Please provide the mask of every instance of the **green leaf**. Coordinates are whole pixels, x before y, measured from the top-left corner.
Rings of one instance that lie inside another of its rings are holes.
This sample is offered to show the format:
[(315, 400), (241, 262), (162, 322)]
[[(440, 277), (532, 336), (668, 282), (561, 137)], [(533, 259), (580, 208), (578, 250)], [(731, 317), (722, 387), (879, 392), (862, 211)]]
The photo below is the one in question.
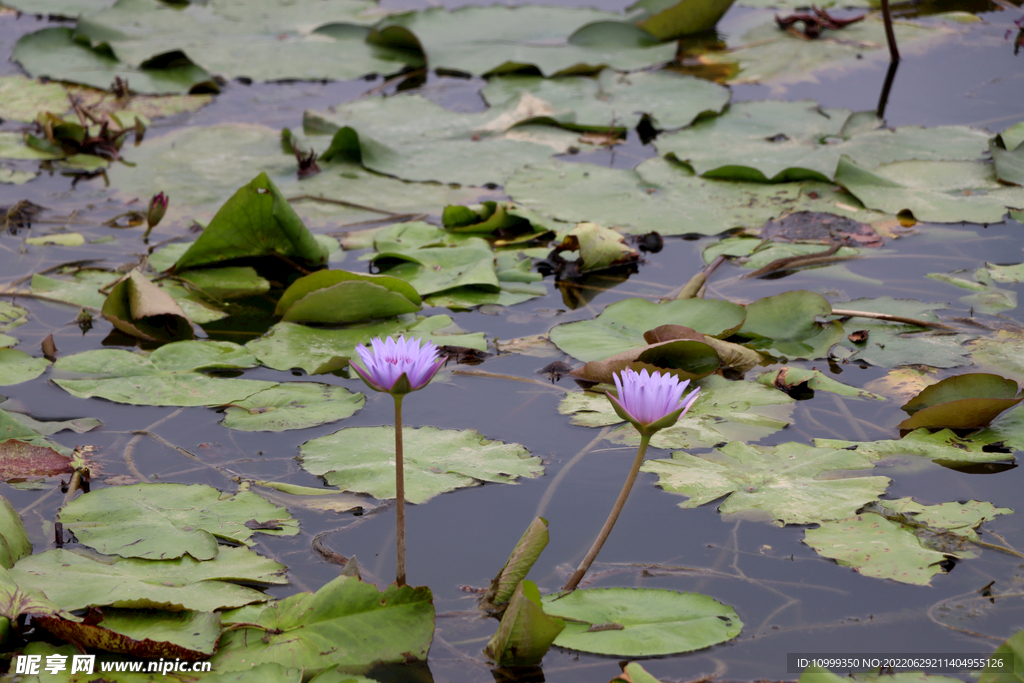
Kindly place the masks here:
[(549, 539), (547, 520), (537, 516), (517, 542), (511, 554), (503, 567), (491, 582), (491, 586), (481, 597), (481, 604), (491, 607), (508, 603), (519, 584), (526, 576), (548, 543)]
[(988, 501), (949, 502), (936, 505), (923, 505), (909, 497), (900, 499), (880, 501), (880, 505), (907, 518), (911, 522), (928, 526), (932, 531), (937, 530), (953, 533), (973, 541), (979, 538), (976, 530), (983, 522), (993, 520), (996, 516), (1014, 514), (1011, 508), (998, 508)]
[(77, 536), (80, 542), (105, 554), (156, 560), (179, 558), (186, 554), (198, 560), (209, 560), (218, 555), (219, 539), (234, 544), (253, 545), (251, 538), (257, 531), (280, 536), (298, 534), (298, 523), (287, 511), (250, 492), (228, 495), (208, 486), (167, 483), (144, 484), (99, 489), (77, 498), (63, 507), (59, 515), (60, 521)]
[[(195, 288), (204, 297), (215, 300), (240, 298), (265, 294), (270, 290), (270, 282), (258, 274), (254, 268), (247, 266), (234, 266), (232, 267), (212, 268), (187, 271), (180, 274), (179, 278)], [(151, 257), (150, 265), (155, 267)]]
[[(514, 483), (518, 477), (534, 478), (544, 473), (540, 458), (531, 455), (522, 445), (489, 440), (474, 430), (443, 430), (432, 427), (415, 428), (404, 428), (405, 496), (408, 502), (416, 504), (424, 503), (439, 494), (465, 487), (488, 483)], [(329, 485), (355, 492), (368, 493), (379, 499), (395, 498), (394, 427), (347, 427), (332, 434), (307, 441), (300, 448), (300, 460), (304, 470), (324, 478)]]
[(141, 405), (212, 406), (229, 404), (247, 398), (260, 391), (278, 385), (274, 382), (212, 377), (202, 371), (243, 369), (257, 365), (256, 358), (243, 347), (229, 342), (183, 341), (164, 345), (147, 356), (117, 349), (97, 349), (59, 358), (54, 367), (61, 373), (74, 373), (75, 379), (54, 379), (55, 383), (73, 395), (82, 398), (95, 396), (116, 402)]
[(997, 369), (1001, 372), (1024, 380), (1024, 331), (1018, 330), (997, 330), (993, 336), (973, 339), (965, 345), (965, 351), (969, 352), (971, 360), (978, 365)]
[(14, 46), (12, 58), (19, 63), (30, 76), (78, 83), (106, 90), (115, 78), (129, 80), (133, 91), (143, 93), (187, 93), (194, 87), (201, 85), (210, 89), (216, 89), (209, 73), (189, 61), (164, 68), (134, 67), (119, 61), (108, 52), (76, 40), (72, 28), (52, 27), (22, 36)]
[(101, 270), (85, 270), (76, 271), (70, 278), (52, 278), (48, 276), (37, 274), (32, 276), (30, 287), (32, 293), (80, 307), (88, 307), (100, 310), (108, 296), (99, 290), (104, 288), (121, 278), (122, 274)]
[(832, 439), (814, 439), (814, 445), (827, 448), (853, 449), (871, 459), (880, 460), (895, 456), (921, 456), (947, 464), (959, 464), (996, 462), (1008, 459), (1008, 455), (997, 451), (989, 452), (982, 450), (988, 443), (997, 441), (1002, 435), (996, 434), (983, 439), (966, 439), (959, 437), (951, 430), (945, 429), (932, 433), (922, 427), (897, 440), (882, 440), (871, 442), (856, 442)]
[(43, 358), (35, 358), (24, 352), (8, 348), (0, 348), (0, 386), (19, 384), (34, 379), (43, 373), (49, 367), (50, 362)]
[[(9, 570), (20, 559), (32, 554), (32, 547), (22, 522), (17, 512), (5, 497), (0, 496), (0, 566)], [(4, 615), (8, 615), (7, 611), (3, 611)]]
[(487, 241), (477, 237), (468, 237), (457, 246), (445, 247), (423, 247), (416, 249), (384, 252), (374, 255), (373, 261), (383, 274), (401, 279), (408, 283), (424, 296), (459, 287), (469, 286), (497, 293), (500, 287), (495, 269), (495, 255)]
[(1016, 382), (989, 373), (968, 373), (947, 378), (927, 387), (900, 408), (912, 416), (900, 423), (899, 428), (908, 431), (923, 427), (936, 428), (975, 429), (986, 426), (1003, 411), (1020, 403), (1024, 398), (1017, 398), (1019, 388)]
[(280, 370), (300, 368), (311, 374), (337, 371), (348, 365), (348, 359), (355, 355), (355, 346), (361, 343), (368, 345), (373, 338), (402, 335), (418, 337), (439, 345), (462, 346), (484, 351), (488, 348), (482, 333), (464, 334), (440, 334), (453, 326), (452, 319), (444, 314), (415, 320), (408, 316), (336, 329), (313, 328), (298, 324), (281, 322), (275, 325), (263, 336), (245, 345), (265, 366)]
[(752, 347), (765, 349), (794, 358), (817, 358), (825, 356), (833, 345), (843, 339), (843, 328), (839, 322), (821, 323), (816, 318), (830, 315), (832, 311), (830, 304), (819, 294), (807, 291), (797, 290), (763, 298), (746, 306), (746, 319), (737, 334), (752, 339)]
[(1019, 663), (1024, 661), (1024, 629), (1013, 635), (1001, 644), (993, 653), (978, 679), (978, 683), (1020, 683), (1023, 677), (1020, 672)]
[(121, 610), (109, 608), (103, 610), (102, 619), (98, 624), (81, 623), (54, 617), (34, 617), (35, 622), (58, 637), (83, 647), (97, 648), (109, 652), (125, 653), (140, 658), (181, 658), (192, 659), (209, 657), (214, 652), (221, 633), (221, 619), (218, 613), (183, 611)]
[(484, 649), (484, 653), (500, 667), (522, 667), (539, 665), (556, 637), (565, 629), (566, 623), (562, 619), (549, 617), (544, 611), (539, 591), (533, 582), (524, 580), (517, 584), (497, 630)]
[(644, 337), (644, 332), (663, 325), (680, 325), (710, 336), (725, 337), (738, 329), (743, 323), (745, 314), (742, 306), (725, 301), (706, 299), (686, 299), (657, 304), (644, 299), (634, 298), (617, 302), (608, 306), (595, 319), (557, 325), (550, 332), (551, 341), (563, 351), (582, 361), (602, 360), (615, 354), (648, 345)]
[(102, 315), (118, 329), (128, 335), (151, 341), (167, 341), (177, 339), (192, 339), (195, 335), (190, 321), (178, 303), (166, 292), (151, 282), (136, 268), (131, 271), (126, 278), (112, 288), (102, 308)]
[[(452, 11), (439, 7), (390, 17), (379, 24), (369, 38), (372, 43), (413, 49), (423, 55), (430, 67), (486, 76), (537, 68), (544, 77), (580, 73), (596, 73), (606, 66), (620, 70), (635, 70), (674, 58), (674, 44), (649, 47), (639, 46), (633, 33), (610, 32), (588, 40), (572, 37), (580, 28), (598, 22), (621, 23), (621, 14), (590, 9), (524, 5), (517, 7), (465, 7)], [(488, 36), (489, 40), (480, 40), (479, 36)]]
[(557, 646), (586, 652), (623, 657), (649, 657), (697, 650), (730, 640), (740, 634), (743, 625), (734, 609), (705, 595), (656, 589), (596, 588), (575, 591), (563, 596), (546, 596), (544, 603), (546, 613), (568, 620), (566, 628), (555, 641)]
[(639, 252), (626, 244), (624, 237), (620, 233), (595, 223), (584, 222), (579, 224), (568, 233), (560, 246), (567, 251), (578, 251), (580, 262), (580, 272), (584, 273), (606, 269), (629, 263), (633, 263), (639, 260)]
[(671, 40), (694, 34), (712, 30), (720, 19), (733, 4), (733, 0), (680, 0), (673, 4), (671, 0), (640, 0), (626, 9), (631, 13), (641, 11), (641, 17), (636, 21), (636, 25), (650, 33), (660, 40)]
[(997, 223), (1002, 221), (1009, 207), (1024, 206), (1024, 188), (1002, 186), (996, 178), (994, 167), (987, 162), (959, 161), (900, 161), (883, 165), (871, 171), (844, 156), (840, 159), (835, 179), (868, 207), (894, 214), (907, 210), (919, 221), (942, 223), (952, 223), (964, 221), (978, 223)]
[(856, 451), (817, 448), (791, 442), (768, 448), (732, 442), (706, 456), (696, 456), (681, 452), (674, 452), (671, 459), (647, 460), (641, 470), (658, 474), (660, 486), (667, 491), (685, 495), (689, 499), (678, 505), (683, 508), (692, 508), (729, 495), (718, 508), (722, 514), (747, 513), (782, 524), (808, 524), (848, 517), (859, 508), (883, 494), (891, 481), (886, 477), (873, 476), (850, 478), (837, 478), (841, 472), (871, 469), (875, 465), (872, 459)]
[(301, 593), (277, 602), (263, 610), (255, 622), (260, 628), (244, 627), (226, 633), (221, 639), (217, 653), (211, 661), (216, 672), (243, 670), (267, 662), (274, 662), (291, 667), (302, 667), (308, 676), (334, 666), (345, 672), (364, 672), (375, 664), (425, 661), (434, 630), (434, 609), (429, 588), (391, 585), (382, 592), (354, 577), (339, 576), (314, 593)]
[(6, 301), (0, 301), (0, 332), (8, 332), (28, 322), (28, 311), (21, 307)]
[(660, 681), (648, 672), (637, 662), (628, 662), (623, 667), (623, 674), (612, 679), (611, 683), (660, 683)]
[(813, 391), (826, 391), (841, 395), (878, 400), (885, 400), (884, 397), (840, 382), (815, 369), (810, 370), (793, 366), (788, 366), (772, 371), (759, 375), (757, 381), (762, 384), (775, 387), (787, 391), (802, 385)]
[(997, 178), (1005, 182), (1024, 186), (1024, 146), (1020, 142), (1020, 123), (1016, 125), (991, 139), (989, 143), (989, 149), (995, 166)]
[(417, 93), (398, 94), (387, 98), (365, 98), (334, 107), (330, 113), (307, 111), (303, 118), (306, 131), (335, 134), (332, 141), (310, 138), (309, 144), (326, 149), (325, 160), (330, 161), (334, 156), (333, 150), (343, 147), (342, 140), (347, 141), (347, 156), (357, 160), (368, 169), (407, 180), (457, 183), (466, 185), (503, 184), (513, 172), (531, 163), (542, 162), (579, 144), (577, 134), (548, 126), (518, 125), (554, 113), (552, 106), (526, 93), (520, 99), (477, 113), (463, 113), (446, 109)]
[[(57, 428), (66, 423), (46, 423), (38, 422), (26, 416), (0, 409), (0, 442), (11, 440), (16, 440), (33, 445), (50, 448), (65, 456), (70, 456), (72, 451), (45, 438), (42, 434), (51, 434), (61, 429)], [(43, 425), (37, 429), (36, 425)], [(89, 429), (82, 429), (83, 432)]]
[(612, 127), (635, 128), (646, 114), (658, 129), (669, 130), (687, 126), (700, 116), (719, 114), (729, 101), (730, 93), (723, 86), (704, 80), (667, 71), (639, 72), (624, 74), (605, 69), (595, 78), (566, 77), (554, 79), (523, 75), (498, 76), (491, 79), (480, 93), (491, 107), (518, 101), (525, 92), (548, 104), (556, 119), (551, 119), (557, 124), (571, 129), (606, 132)]
[(28, 122), (34, 121), (38, 112), (49, 111), (59, 115), (68, 109), (67, 91), (61, 84), (50, 82), (45, 83), (19, 75), (0, 76), (0, 119)]
[(246, 257), (282, 256), (315, 266), (326, 264), (327, 251), (313, 236), (266, 173), (260, 173), (255, 179), (240, 189), (226, 202), (189, 250), (175, 263), (174, 270), (178, 272), (204, 265)]
[(310, 382), (287, 382), (264, 390), (227, 407), (221, 424), (230, 429), (245, 431), (263, 431), (276, 432), (295, 429), (302, 429), (329, 423), (349, 417), (362, 408), (366, 398), (360, 393), (354, 393), (343, 387)]
[(269, 597), (262, 592), (229, 582), (236, 581), (252, 584), (279, 585), (288, 583), (283, 576), (284, 566), (245, 548), (223, 547), (213, 559), (201, 562), (186, 555), (176, 560), (152, 560), (112, 558), (84, 551), (50, 550), (21, 559), (9, 573), (20, 587), (40, 591), (62, 608), (71, 611), (93, 606), (209, 611), (267, 601)]
[(968, 349), (964, 348), (964, 343), (977, 337), (970, 334), (955, 334), (944, 331), (931, 331), (913, 326), (898, 324), (867, 324), (857, 321), (848, 325), (852, 331), (867, 331), (868, 337), (864, 343), (856, 344), (845, 338), (840, 340), (841, 346), (854, 352), (846, 358), (847, 361), (860, 360), (879, 367), (894, 367), (900, 365), (920, 364), (938, 368), (950, 368), (967, 364)]
[(420, 296), (414, 288), (401, 279), (386, 275), (360, 274), (339, 270), (321, 270), (302, 277), (293, 282), (280, 298), (275, 313), (282, 316), (285, 322), (347, 323), (379, 318), (388, 318), (422, 309)]
[(847, 136), (845, 125), (852, 114), (847, 110), (822, 108), (812, 101), (795, 102), (761, 101), (736, 103), (722, 116), (704, 119), (681, 131), (659, 135), (655, 143), (660, 154), (672, 154), (704, 177), (774, 183), (809, 179), (829, 181), (834, 177), (840, 157), (845, 155), (866, 169), (901, 160), (953, 160), (974, 161), (983, 155), (988, 139), (986, 133), (965, 127), (924, 128), (912, 126), (889, 130), (877, 119), (873, 127)]

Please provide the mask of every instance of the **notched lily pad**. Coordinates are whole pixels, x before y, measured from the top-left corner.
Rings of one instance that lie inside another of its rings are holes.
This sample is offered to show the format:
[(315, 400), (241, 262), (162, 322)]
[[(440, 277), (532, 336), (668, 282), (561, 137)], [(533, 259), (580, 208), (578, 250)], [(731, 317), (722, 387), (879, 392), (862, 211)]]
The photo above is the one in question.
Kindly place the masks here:
[(354, 393), (343, 387), (310, 382), (287, 382), (264, 390), (227, 407), (221, 424), (230, 429), (245, 431), (263, 431), (276, 432), (295, 429), (302, 429), (332, 422), (349, 417), (364, 406), (365, 398), (361, 393)]
[(420, 295), (414, 288), (401, 279), (385, 275), (360, 274), (339, 270), (323, 270), (305, 276), (295, 281), (283, 294), (277, 305), (276, 314), (281, 315), (284, 322), (346, 323), (372, 319), (387, 318), (418, 311), (422, 308)]

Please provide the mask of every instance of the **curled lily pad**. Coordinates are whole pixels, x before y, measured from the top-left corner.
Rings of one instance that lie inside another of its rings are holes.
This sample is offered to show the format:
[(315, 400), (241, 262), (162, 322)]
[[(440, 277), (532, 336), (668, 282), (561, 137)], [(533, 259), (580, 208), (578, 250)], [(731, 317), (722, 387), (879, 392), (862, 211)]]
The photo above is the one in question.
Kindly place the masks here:
[(836, 394), (885, 401), (884, 397), (843, 383), (829, 377), (817, 370), (786, 366), (777, 370), (763, 374), (756, 379), (759, 383), (776, 387), (788, 393), (803, 385), (811, 391), (828, 391)]
[(69, 621), (55, 616), (35, 617), (36, 622), (58, 637), (85, 647), (92, 647), (111, 652), (127, 653), (136, 657), (155, 658), (159, 657), (193, 659), (212, 656), (221, 633), (220, 615), (216, 613), (188, 611), (121, 610), (109, 608), (104, 610), (99, 624)]
[(751, 347), (766, 349), (795, 358), (817, 358), (826, 355), (829, 349), (843, 337), (843, 328), (839, 322), (819, 322), (817, 318), (830, 315), (832, 311), (830, 304), (821, 295), (807, 291), (792, 291), (761, 299), (746, 306), (746, 319), (737, 334), (751, 339)]
[(565, 620), (547, 615), (542, 606), (540, 593), (533, 581), (523, 580), (518, 583), (509, 601), (498, 629), (483, 651), (493, 661), (502, 667), (534, 666), (540, 663), (555, 639), (566, 627)]
[(705, 336), (687, 327), (676, 325), (665, 325), (645, 333), (644, 338), (648, 341), (659, 340), (646, 346), (624, 351), (599, 361), (591, 361), (571, 372), (573, 376), (592, 382), (612, 383), (613, 375), (628, 367), (638, 372), (642, 370), (668, 372), (682, 379), (699, 379), (716, 371), (721, 365), (717, 350), (705, 342)]
[(116, 328), (129, 335), (150, 341), (194, 338), (194, 331), (190, 321), (183, 310), (173, 298), (147, 279), (138, 269), (133, 269), (126, 278), (112, 288), (103, 306), (102, 313)]
[(322, 270), (305, 276), (295, 281), (283, 294), (277, 305), (276, 313), (286, 322), (346, 323), (378, 318), (388, 318), (421, 310), (420, 294), (402, 279), (385, 275), (358, 274), (340, 270)]
[(20, 559), (32, 553), (32, 547), (22, 522), (17, 512), (5, 497), (0, 496), (0, 566), (9, 569)]
[(947, 378), (924, 389), (901, 408), (911, 416), (899, 424), (899, 429), (909, 431), (922, 427), (964, 429), (974, 429), (986, 426), (1000, 413), (1020, 403), (1024, 397), (1018, 397), (1019, 389), (1017, 382), (996, 375), (985, 373), (968, 373)]

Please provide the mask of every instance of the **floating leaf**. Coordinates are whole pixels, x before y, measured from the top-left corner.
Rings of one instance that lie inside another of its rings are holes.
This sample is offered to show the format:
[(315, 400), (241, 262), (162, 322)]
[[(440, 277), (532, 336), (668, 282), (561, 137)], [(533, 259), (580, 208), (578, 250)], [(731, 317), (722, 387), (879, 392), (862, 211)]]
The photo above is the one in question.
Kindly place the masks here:
[(558, 114), (557, 123), (568, 128), (605, 132), (614, 127), (635, 128), (646, 114), (658, 129), (669, 130), (687, 126), (700, 116), (720, 113), (731, 97), (727, 88), (708, 81), (665, 71), (622, 73), (605, 69), (595, 78), (566, 77), (554, 79), (522, 75), (501, 76), (490, 79), (481, 94), (491, 107), (520, 100), (521, 93), (527, 92), (550, 105), (552, 111)]
[(1024, 379), (1024, 330), (997, 330), (994, 336), (973, 339), (965, 345), (965, 351), (970, 352), (970, 358), (975, 364), (992, 367), (1012, 376)]
[(19, 384), (34, 379), (43, 373), (51, 363), (44, 358), (36, 358), (18, 350), (7, 348), (0, 348), (0, 386)]
[(794, 358), (818, 358), (826, 355), (829, 349), (843, 337), (843, 328), (838, 322), (828, 323), (818, 322), (817, 318), (830, 315), (832, 311), (830, 304), (821, 295), (807, 291), (791, 291), (761, 299), (746, 306), (746, 319), (737, 334), (752, 339), (751, 345), (757, 348), (763, 348)]
[(142, 275), (138, 269), (133, 269), (126, 278), (112, 288), (103, 306), (102, 313), (104, 317), (125, 334), (149, 341), (183, 339), (190, 339), (195, 336), (191, 324), (185, 313), (173, 298)]
[(636, 25), (652, 34), (660, 40), (671, 40), (712, 30), (720, 19), (733, 4), (733, 0), (639, 0), (628, 8), (629, 13), (642, 12), (641, 16), (636, 20)]
[[(214, 670), (221, 672), (243, 670), (268, 662), (303, 668), (308, 676), (333, 666), (346, 672), (365, 671), (375, 664), (402, 663), (425, 660), (434, 632), (434, 609), (429, 588), (391, 585), (383, 591), (354, 577), (339, 576), (314, 593), (301, 593), (277, 602), (263, 610), (253, 621), (259, 628), (243, 626), (224, 634), (212, 662)], [(358, 648), (344, 645), (358, 643)]]
[(882, 396), (839, 382), (827, 376), (815, 369), (810, 370), (802, 368), (786, 366), (777, 370), (762, 374), (756, 379), (759, 383), (775, 387), (788, 393), (803, 385), (811, 391), (827, 391), (841, 395), (880, 400), (886, 399)]
[[(270, 290), (270, 282), (258, 274), (254, 268), (247, 266), (232, 266), (234, 267), (211, 268), (187, 271), (180, 274), (179, 278), (195, 288), (203, 296), (214, 300), (239, 298), (264, 294)], [(150, 265), (155, 267), (151, 257)]]
[(672, 654), (702, 649), (731, 639), (739, 635), (743, 625), (734, 609), (705, 595), (655, 589), (595, 588), (574, 591), (561, 597), (547, 596), (543, 604), (547, 613), (567, 620), (566, 628), (554, 642), (558, 646), (581, 651), (623, 657), (646, 657)]
[[(979, 683), (1018, 683), (1021, 677), (1017, 671), (1016, 662), (1024, 661), (1024, 629), (1013, 635), (1001, 644), (993, 653), (979, 677)], [(1007, 663), (1012, 663), (1008, 671)]]
[[(0, 496), (0, 566), (9, 570), (18, 560), (32, 554), (32, 547), (23, 524), (17, 512), (5, 497)], [(9, 617), (9, 611), (0, 608), (0, 612)]]
[(62, 232), (48, 235), (26, 238), (25, 243), (40, 246), (50, 245), (67, 246), (80, 246), (85, 244), (85, 238), (81, 233), (75, 232)]
[(251, 537), (258, 531), (284, 537), (298, 533), (298, 523), (287, 511), (250, 492), (240, 492), (230, 496), (208, 486), (167, 483), (149, 483), (99, 489), (78, 497), (62, 508), (58, 518), (83, 544), (109, 555), (157, 560), (179, 558), (186, 554), (198, 560), (208, 560), (218, 555), (218, 539), (237, 544), (252, 545)]
[(936, 505), (923, 505), (909, 497), (883, 501), (879, 504), (896, 513), (906, 516), (913, 515), (912, 520), (927, 526), (934, 530), (948, 531), (972, 540), (978, 540), (978, 535), (975, 530), (982, 523), (993, 519), (997, 516), (1013, 514), (1013, 510), (1009, 508), (998, 508), (988, 501), (949, 502)]
[(1019, 185), (1024, 185), (1024, 144), (1021, 140), (1020, 131), (1024, 129), (1019, 122), (990, 140), (989, 148), (996, 170), (997, 177), (1002, 181)]
[[(43, 434), (51, 434), (59, 430), (48, 431), (45, 425), (54, 423), (39, 423), (26, 416), (0, 409), (0, 442), (15, 440), (36, 446), (50, 448), (62, 455), (70, 457), (71, 450), (45, 438)], [(41, 431), (37, 430), (33, 423), (44, 425)], [(22, 447), (14, 445), (15, 450)], [(64, 423), (55, 423), (59, 425)]]
[[(536, 68), (544, 76), (597, 72), (606, 66), (620, 70), (635, 70), (674, 58), (674, 45), (656, 45), (656, 40), (648, 34), (622, 22), (621, 14), (590, 9), (524, 5), (517, 7), (466, 7), (451, 11), (441, 7), (389, 17), (375, 28), (369, 39), (371, 43), (419, 52), (431, 67), (487, 76)], [(490, 40), (478, 40), (483, 35), (489, 36)]]
[(424, 296), (456, 288), (469, 286), (486, 291), (497, 292), (500, 288), (495, 267), (495, 254), (487, 241), (478, 237), (466, 237), (456, 246), (426, 247), (381, 252), (373, 256), (373, 261), (383, 274), (403, 280)]
[(31, 281), (31, 289), (32, 293), (80, 307), (88, 307), (100, 310), (107, 298), (106, 294), (101, 291), (123, 276), (119, 273), (113, 273), (109, 271), (83, 269), (75, 271), (71, 279), (61, 278), (52, 278), (48, 276), (37, 274), (33, 275)]
[(236, 581), (254, 584), (279, 585), (288, 583), (282, 575), (286, 567), (245, 548), (223, 547), (213, 559), (200, 562), (186, 555), (176, 560), (154, 560), (111, 558), (84, 551), (49, 550), (21, 559), (9, 573), (19, 586), (40, 591), (62, 608), (71, 611), (93, 606), (110, 606), (130, 608), (157, 608), (175, 610), (213, 611), (267, 601), (270, 597), (254, 589), (230, 583)]
[(45, 83), (19, 75), (0, 76), (0, 119), (32, 123), (40, 111), (50, 111), (60, 114), (68, 109), (67, 91), (61, 84), (50, 82)]
[(343, 387), (310, 382), (287, 382), (264, 390), (243, 400), (232, 403), (225, 411), (225, 417), (221, 422), (226, 428), (244, 431), (267, 431), (274, 432), (312, 427), (347, 418), (363, 407), (365, 399), (361, 393), (354, 393)]
[[(539, 458), (533, 456), (521, 445), (489, 440), (474, 430), (443, 430), (432, 427), (403, 428), (405, 450), (405, 497), (410, 503), (421, 504), (439, 494), (465, 487), (488, 483), (514, 483), (519, 476), (531, 478), (539, 476), (545, 471)], [(328, 484), (350, 491), (368, 493), (379, 499), (393, 498), (395, 494), (394, 465), (394, 427), (352, 427), (308, 441), (300, 447), (300, 460), (304, 469), (325, 479)]]
[(338, 270), (321, 270), (298, 279), (283, 293), (277, 305), (276, 314), (282, 315), (284, 322), (347, 323), (377, 318), (387, 318), (422, 309), (420, 296), (415, 289), (401, 279), (385, 275), (367, 275)]
[(729, 495), (718, 508), (722, 514), (754, 512), (782, 524), (807, 524), (848, 517), (863, 505), (884, 493), (890, 482), (889, 478), (876, 476), (849, 478), (837, 478), (841, 472), (871, 469), (875, 463), (872, 459), (856, 451), (816, 448), (791, 442), (768, 448), (732, 442), (709, 455), (696, 456), (681, 452), (674, 452), (671, 459), (647, 460), (641, 470), (660, 475), (659, 485), (667, 491), (686, 495), (689, 499), (678, 505), (683, 508), (692, 508)]
[(544, 612), (539, 591), (533, 582), (524, 580), (517, 583), (502, 617), (498, 630), (484, 649), (484, 653), (500, 667), (534, 666), (539, 664), (555, 639), (567, 625), (562, 619), (550, 617)]
[(35, 622), (58, 637), (83, 647), (97, 648), (109, 652), (119, 652), (142, 658), (173, 658), (196, 659), (212, 656), (221, 633), (220, 615), (216, 613), (187, 611), (169, 612), (162, 611), (122, 610), (109, 608), (102, 611), (102, 620), (97, 624), (73, 622), (55, 617), (35, 617)]
[(36, 445), (15, 439), (8, 439), (0, 442), (0, 480), (21, 479), (36, 477), (52, 477), (73, 472), (72, 460), (46, 445)]
[(313, 236), (265, 172), (261, 174), (236, 192), (220, 209), (193, 245), (173, 266), (176, 272), (209, 264), (246, 257), (281, 256), (316, 266), (326, 264), (327, 251)]
[(611, 304), (594, 319), (559, 325), (550, 330), (550, 338), (561, 350), (583, 361), (601, 360), (614, 354), (646, 346), (645, 332), (661, 325), (677, 325), (690, 328), (701, 333), (717, 337), (727, 336), (742, 326), (745, 315), (742, 306), (725, 301), (706, 299), (686, 299), (657, 304), (643, 299), (633, 298)]
[(927, 387), (902, 407), (911, 417), (900, 423), (899, 429), (909, 431), (922, 427), (937, 428), (974, 429), (986, 426), (1000, 413), (1020, 403), (1024, 398), (1017, 398), (1019, 388), (1016, 382), (996, 375), (984, 373), (968, 373), (947, 378)]
[(612, 680), (611, 683), (660, 683), (660, 681), (648, 672), (637, 662), (628, 662), (623, 665), (623, 673)]
[(865, 344), (855, 344), (844, 338), (838, 341), (842, 346), (854, 352), (846, 357), (847, 361), (860, 360), (879, 367), (893, 367), (899, 365), (919, 364), (940, 368), (948, 368), (966, 365), (968, 351), (964, 346), (965, 342), (975, 339), (976, 335), (924, 330), (919, 327), (897, 324), (866, 324), (858, 322), (850, 325), (851, 329), (866, 331), (868, 336)]
[(307, 487), (280, 482), (260, 481), (251, 481), (252, 485), (259, 487), (256, 493), (279, 505), (291, 509), (298, 507), (312, 510), (329, 511), (340, 513), (355, 510), (369, 510), (376, 507), (369, 497), (328, 489)]
[(73, 395), (82, 398), (99, 397), (116, 402), (141, 405), (215, 406), (228, 404), (245, 399), (260, 391), (276, 386), (275, 382), (212, 377), (202, 371), (242, 369), (256, 365), (256, 358), (242, 347), (228, 342), (183, 341), (164, 345), (147, 356), (117, 349), (99, 349), (62, 357), (55, 363), (55, 369), (62, 373), (74, 373), (75, 379), (54, 379), (55, 383)]
[(314, 328), (292, 323), (277, 323), (263, 336), (250, 342), (246, 346), (265, 366), (280, 370), (300, 368), (311, 374), (337, 371), (347, 366), (349, 358), (355, 355), (355, 346), (360, 343), (367, 344), (375, 337), (407, 335), (421, 338), (441, 346), (446, 345), (467, 347), (485, 351), (488, 347), (482, 333), (464, 334), (440, 334), (439, 332), (452, 327), (452, 319), (444, 314), (415, 320), (408, 316), (337, 329)]
[(850, 449), (876, 460), (880, 460), (895, 456), (921, 456), (947, 464), (959, 464), (995, 462), (1011, 459), (1008, 454), (998, 451), (984, 451), (984, 446), (1000, 437), (981, 440), (966, 439), (959, 437), (951, 430), (945, 429), (932, 433), (923, 428), (912, 431), (901, 439), (866, 442), (856, 442), (832, 439), (814, 439), (815, 445), (827, 448)]

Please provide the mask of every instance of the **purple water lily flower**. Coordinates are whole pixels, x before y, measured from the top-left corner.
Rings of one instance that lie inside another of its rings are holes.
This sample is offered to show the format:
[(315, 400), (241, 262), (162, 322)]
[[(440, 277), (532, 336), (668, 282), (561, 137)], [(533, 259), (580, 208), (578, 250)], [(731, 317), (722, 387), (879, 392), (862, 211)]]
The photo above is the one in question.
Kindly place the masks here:
[(689, 384), (689, 379), (681, 382), (676, 376), (666, 373), (654, 372), (650, 375), (645, 368), (638, 373), (628, 368), (613, 377), (617, 391), (617, 397), (609, 393), (608, 397), (618, 415), (633, 424), (641, 434), (650, 435), (662, 429), (673, 425), (681, 416), (687, 412), (699, 395), (699, 387), (691, 392), (684, 399), (683, 395)]
[(356, 347), (356, 351), (365, 365), (365, 371), (356, 364), (350, 365), (371, 389), (396, 395), (403, 395), (421, 388), (429, 382), (444, 363), (445, 359), (439, 356), (439, 349), (432, 341), (421, 344), (421, 340), (417, 338), (406, 339), (401, 335), (397, 341), (389, 336), (385, 341), (378, 337), (371, 340), (372, 351), (361, 344)]

